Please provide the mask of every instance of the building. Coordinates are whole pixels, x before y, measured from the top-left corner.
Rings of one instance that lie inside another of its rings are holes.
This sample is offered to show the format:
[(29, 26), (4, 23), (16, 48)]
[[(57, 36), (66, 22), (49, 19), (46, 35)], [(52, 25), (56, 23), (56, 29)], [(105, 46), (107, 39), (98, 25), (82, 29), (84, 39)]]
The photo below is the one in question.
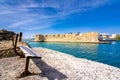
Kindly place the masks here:
[(107, 33), (100, 33), (98, 39), (101, 40), (109, 40), (110, 35)]
[(112, 34), (111, 38), (115, 39), (118, 34)]

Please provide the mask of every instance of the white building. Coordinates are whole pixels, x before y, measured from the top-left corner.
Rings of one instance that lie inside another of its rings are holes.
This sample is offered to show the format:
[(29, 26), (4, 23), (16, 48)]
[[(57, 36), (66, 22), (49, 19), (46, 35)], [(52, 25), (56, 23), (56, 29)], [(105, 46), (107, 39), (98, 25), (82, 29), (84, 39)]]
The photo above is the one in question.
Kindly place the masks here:
[(112, 34), (111, 38), (115, 39), (117, 35), (118, 34)]
[(108, 33), (100, 33), (98, 37), (100, 41), (101, 40), (108, 40), (110, 36)]

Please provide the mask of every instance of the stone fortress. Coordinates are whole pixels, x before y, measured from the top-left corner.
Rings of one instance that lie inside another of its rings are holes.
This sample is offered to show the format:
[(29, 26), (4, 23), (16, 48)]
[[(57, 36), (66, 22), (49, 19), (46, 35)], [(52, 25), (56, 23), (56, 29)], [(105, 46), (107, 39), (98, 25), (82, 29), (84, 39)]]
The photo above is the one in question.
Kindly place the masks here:
[(47, 42), (45, 41), (49, 42), (51, 41), (52, 42), (90, 42), (99, 43), (98, 36), (99, 35), (98, 32), (89, 32), (82, 34), (78, 32), (77, 34), (71, 34), (73, 33), (65, 34), (58, 34), (50, 35), (46, 35), (36, 34), (34, 38), (34, 41), (42, 41), (45, 42), (43, 41)]

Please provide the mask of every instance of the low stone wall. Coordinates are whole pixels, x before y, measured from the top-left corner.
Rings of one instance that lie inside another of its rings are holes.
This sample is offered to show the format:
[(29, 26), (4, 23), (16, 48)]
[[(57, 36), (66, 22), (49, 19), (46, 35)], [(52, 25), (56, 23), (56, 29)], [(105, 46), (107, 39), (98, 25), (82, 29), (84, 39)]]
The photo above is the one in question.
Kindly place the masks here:
[(35, 36), (34, 41), (49, 41), (62, 42), (99, 42), (98, 37), (98, 33), (96, 32), (87, 32), (89, 33), (79, 34), (62, 34), (48, 35), (38, 35), (40, 34), (36, 35)]

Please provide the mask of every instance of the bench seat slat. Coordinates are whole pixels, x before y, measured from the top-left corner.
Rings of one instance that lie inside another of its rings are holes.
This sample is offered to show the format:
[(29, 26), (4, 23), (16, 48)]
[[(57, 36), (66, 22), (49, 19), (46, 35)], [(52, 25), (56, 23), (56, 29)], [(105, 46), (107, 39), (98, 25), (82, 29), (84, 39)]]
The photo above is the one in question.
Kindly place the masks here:
[(41, 56), (35, 52), (30, 48), (27, 46), (20, 46), (20, 48), (23, 52), (25, 55), (25, 57), (35, 57), (38, 58), (36, 57), (41, 58)]

